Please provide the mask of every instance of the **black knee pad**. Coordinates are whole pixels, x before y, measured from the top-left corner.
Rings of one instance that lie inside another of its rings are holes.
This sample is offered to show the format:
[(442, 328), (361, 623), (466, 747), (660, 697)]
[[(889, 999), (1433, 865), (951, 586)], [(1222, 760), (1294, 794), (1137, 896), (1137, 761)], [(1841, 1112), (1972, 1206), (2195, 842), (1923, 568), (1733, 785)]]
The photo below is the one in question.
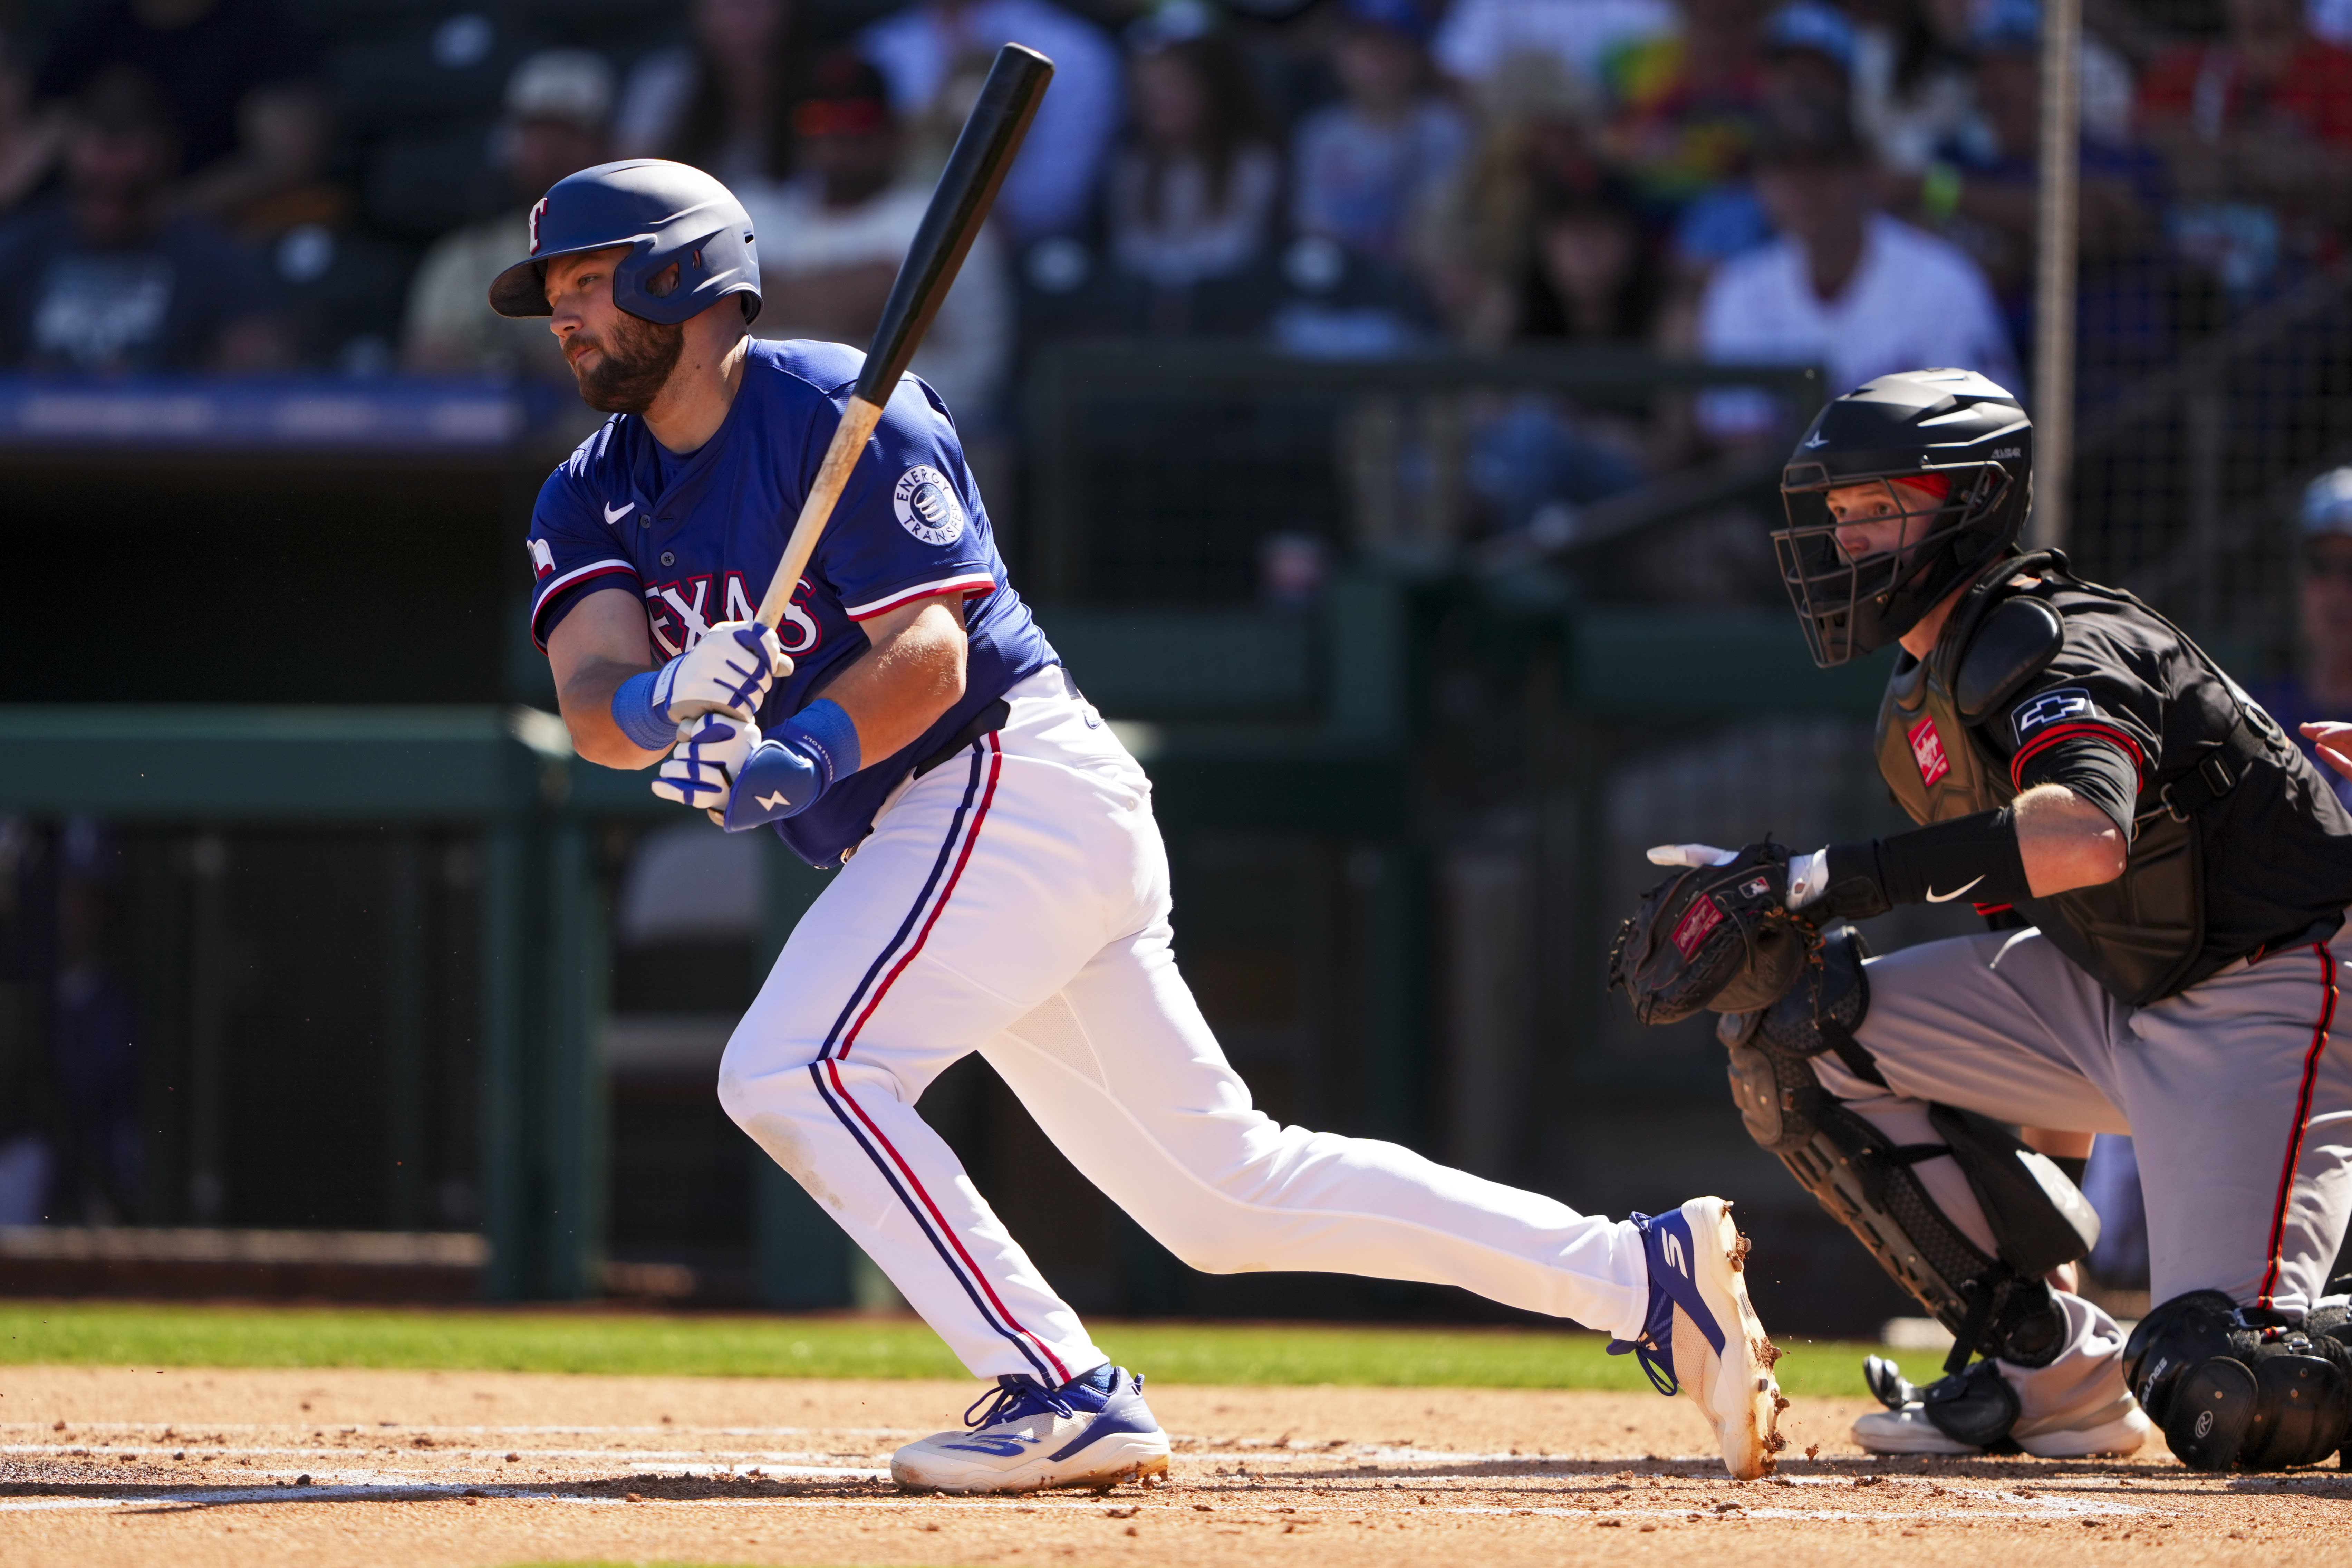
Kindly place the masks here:
[(1830, 1099), (1812, 1073), (1811, 1059), (1825, 1051), (1855, 1052), (1853, 1035), (1868, 1008), (1868, 985), (1863, 963), (1867, 950), (1853, 927), (1840, 926), (1826, 933), (1815, 956), (1784, 996), (1759, 1011), (1722, 1015), (1717, 1034), (1729, 1051), (1729, 1075), (1734, 1097), (1751, 1138), (1769, 1151), (1784, 1155), (1807, 1146), (1818, 1130), (1822, 1110)]
[(2344, 1343), (2341, 1314), (2314, 1314), (2302, 1324), (2285, 1324), (2272, 1314), (2241, 1310), (2221, 1290), (2192, 1292), (2159, 1305), (2137, 1327), (2125, 1349), (2125, 1372), (2132, 1392), (2184, 1466), (2206, 1471), (2276, 1469), (2316, 1463), (2343, 1447), (2352, 1426), (2352, 1347)]

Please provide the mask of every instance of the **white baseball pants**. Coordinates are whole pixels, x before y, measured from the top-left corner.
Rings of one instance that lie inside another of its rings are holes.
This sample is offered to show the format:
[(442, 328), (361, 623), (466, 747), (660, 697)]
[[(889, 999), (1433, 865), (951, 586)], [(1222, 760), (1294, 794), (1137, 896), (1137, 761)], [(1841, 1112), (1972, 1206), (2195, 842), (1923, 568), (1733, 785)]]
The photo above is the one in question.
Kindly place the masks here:
[(1168, 871), (1143, 771), (1055, 668), (1013, 688), (1007, 725), (899, 791), (793, 933), (724, 1055), (719, 1091), (728, 1113), (827, 1209), (976, 1375), (1025, 1373), (1055, 1385), (1108, 1359), (1021, 1249), (914, 1103), (932, 1079), (968, 1052), (980, 1050), (1071, 1163), (1179, 1258), (1202, 1271), (1312, 1270), (1457, 1285), (1497, 1300), (1633, 1337), (1649, 1300), (1643, 1245), (1632, 1224), (1583, 1215), (1555, 1201), (1440, 1166), (1399, 1145), (1279, 1126), (1256, 1109), (1201, 1016), (1171, 957)]

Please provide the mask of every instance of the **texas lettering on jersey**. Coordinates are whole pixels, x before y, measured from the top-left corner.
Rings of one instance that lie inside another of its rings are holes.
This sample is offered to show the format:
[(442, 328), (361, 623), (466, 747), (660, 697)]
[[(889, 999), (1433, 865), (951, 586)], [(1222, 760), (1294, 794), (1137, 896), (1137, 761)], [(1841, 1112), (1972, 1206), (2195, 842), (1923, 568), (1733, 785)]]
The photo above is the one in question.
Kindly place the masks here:
[[(713, 574), (698, 574), (677, 581), (645, 584), (649, 629), (665, 659), (677, 658), (700, 641), (712, 625), (724, 621), (749, 621), (756, 612), (742, 572), (728, 571), (713, 614)], [(786, 653), (797, 657), (816, 649), (823, 641), (823, 630), (805, 605), (814, 587), (804, 577), (799, 584), (777, 629), (781, 645)]]

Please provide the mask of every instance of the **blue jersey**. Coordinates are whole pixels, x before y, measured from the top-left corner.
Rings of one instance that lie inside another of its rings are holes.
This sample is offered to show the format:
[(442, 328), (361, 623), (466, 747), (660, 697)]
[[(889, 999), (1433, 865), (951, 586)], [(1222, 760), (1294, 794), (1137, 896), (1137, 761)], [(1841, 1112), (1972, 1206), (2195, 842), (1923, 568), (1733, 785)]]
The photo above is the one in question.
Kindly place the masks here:
[[(717, 434), (689, 458), (663, 455), (640, 417), (616, 415), (581, 445), (541, 487), (527, 544), (536, 579), (530, 626), (538, 646), (585, 593), (617, 588), (643, 595), (656, 659), (666, 662), (689, 648), (712, 623), (751, 618), (773, 573), (861, 368), (863, 355), (840, 344), (753, 341), (737, 395)], [(801, 710), (870, 644), (858, 625), (920, 597), (962, 591), (969, 647), (965, 697), (909, 747), (838, 783), (807, 811), (775, 825), (787, 845), (814, 866), (832, 866), (862, 838), (883, 799), (912, 768), (1022, 678), (1059, 661), (1009, 581), (948, 411), (927, 385), (908, 375), (895, 389), (777, 630), (795, 672), (772, 690), (758, 720), (765, 728)]]

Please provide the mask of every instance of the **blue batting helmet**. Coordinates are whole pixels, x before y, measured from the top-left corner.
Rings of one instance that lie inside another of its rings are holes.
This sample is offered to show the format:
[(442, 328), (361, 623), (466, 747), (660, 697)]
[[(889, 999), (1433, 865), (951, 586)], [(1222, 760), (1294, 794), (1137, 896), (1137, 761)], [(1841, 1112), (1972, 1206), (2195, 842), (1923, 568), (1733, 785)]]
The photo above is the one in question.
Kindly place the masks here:
[[(513, 318), (552, 314), (545, 295), (545, 264), (555, 258), (627, 245), (632, 252), (614, 268), (613, 296), (621, 310), (664, 325), (682, 323), (728, 295), (743, 295), (745, 320), (755, 319), (761, 303), (752, 225), (742, 205), (720, 182), (701, 170), (667, 160), (641, 159), (604, 163), (575, 173), (554, 184), (530, 211), (530, 256), (501, 271), (489, 286), (488, 301), (499, 313)], [(679, 268), (675, 282), (656, 291), (661, 277), (673, 263)]]

